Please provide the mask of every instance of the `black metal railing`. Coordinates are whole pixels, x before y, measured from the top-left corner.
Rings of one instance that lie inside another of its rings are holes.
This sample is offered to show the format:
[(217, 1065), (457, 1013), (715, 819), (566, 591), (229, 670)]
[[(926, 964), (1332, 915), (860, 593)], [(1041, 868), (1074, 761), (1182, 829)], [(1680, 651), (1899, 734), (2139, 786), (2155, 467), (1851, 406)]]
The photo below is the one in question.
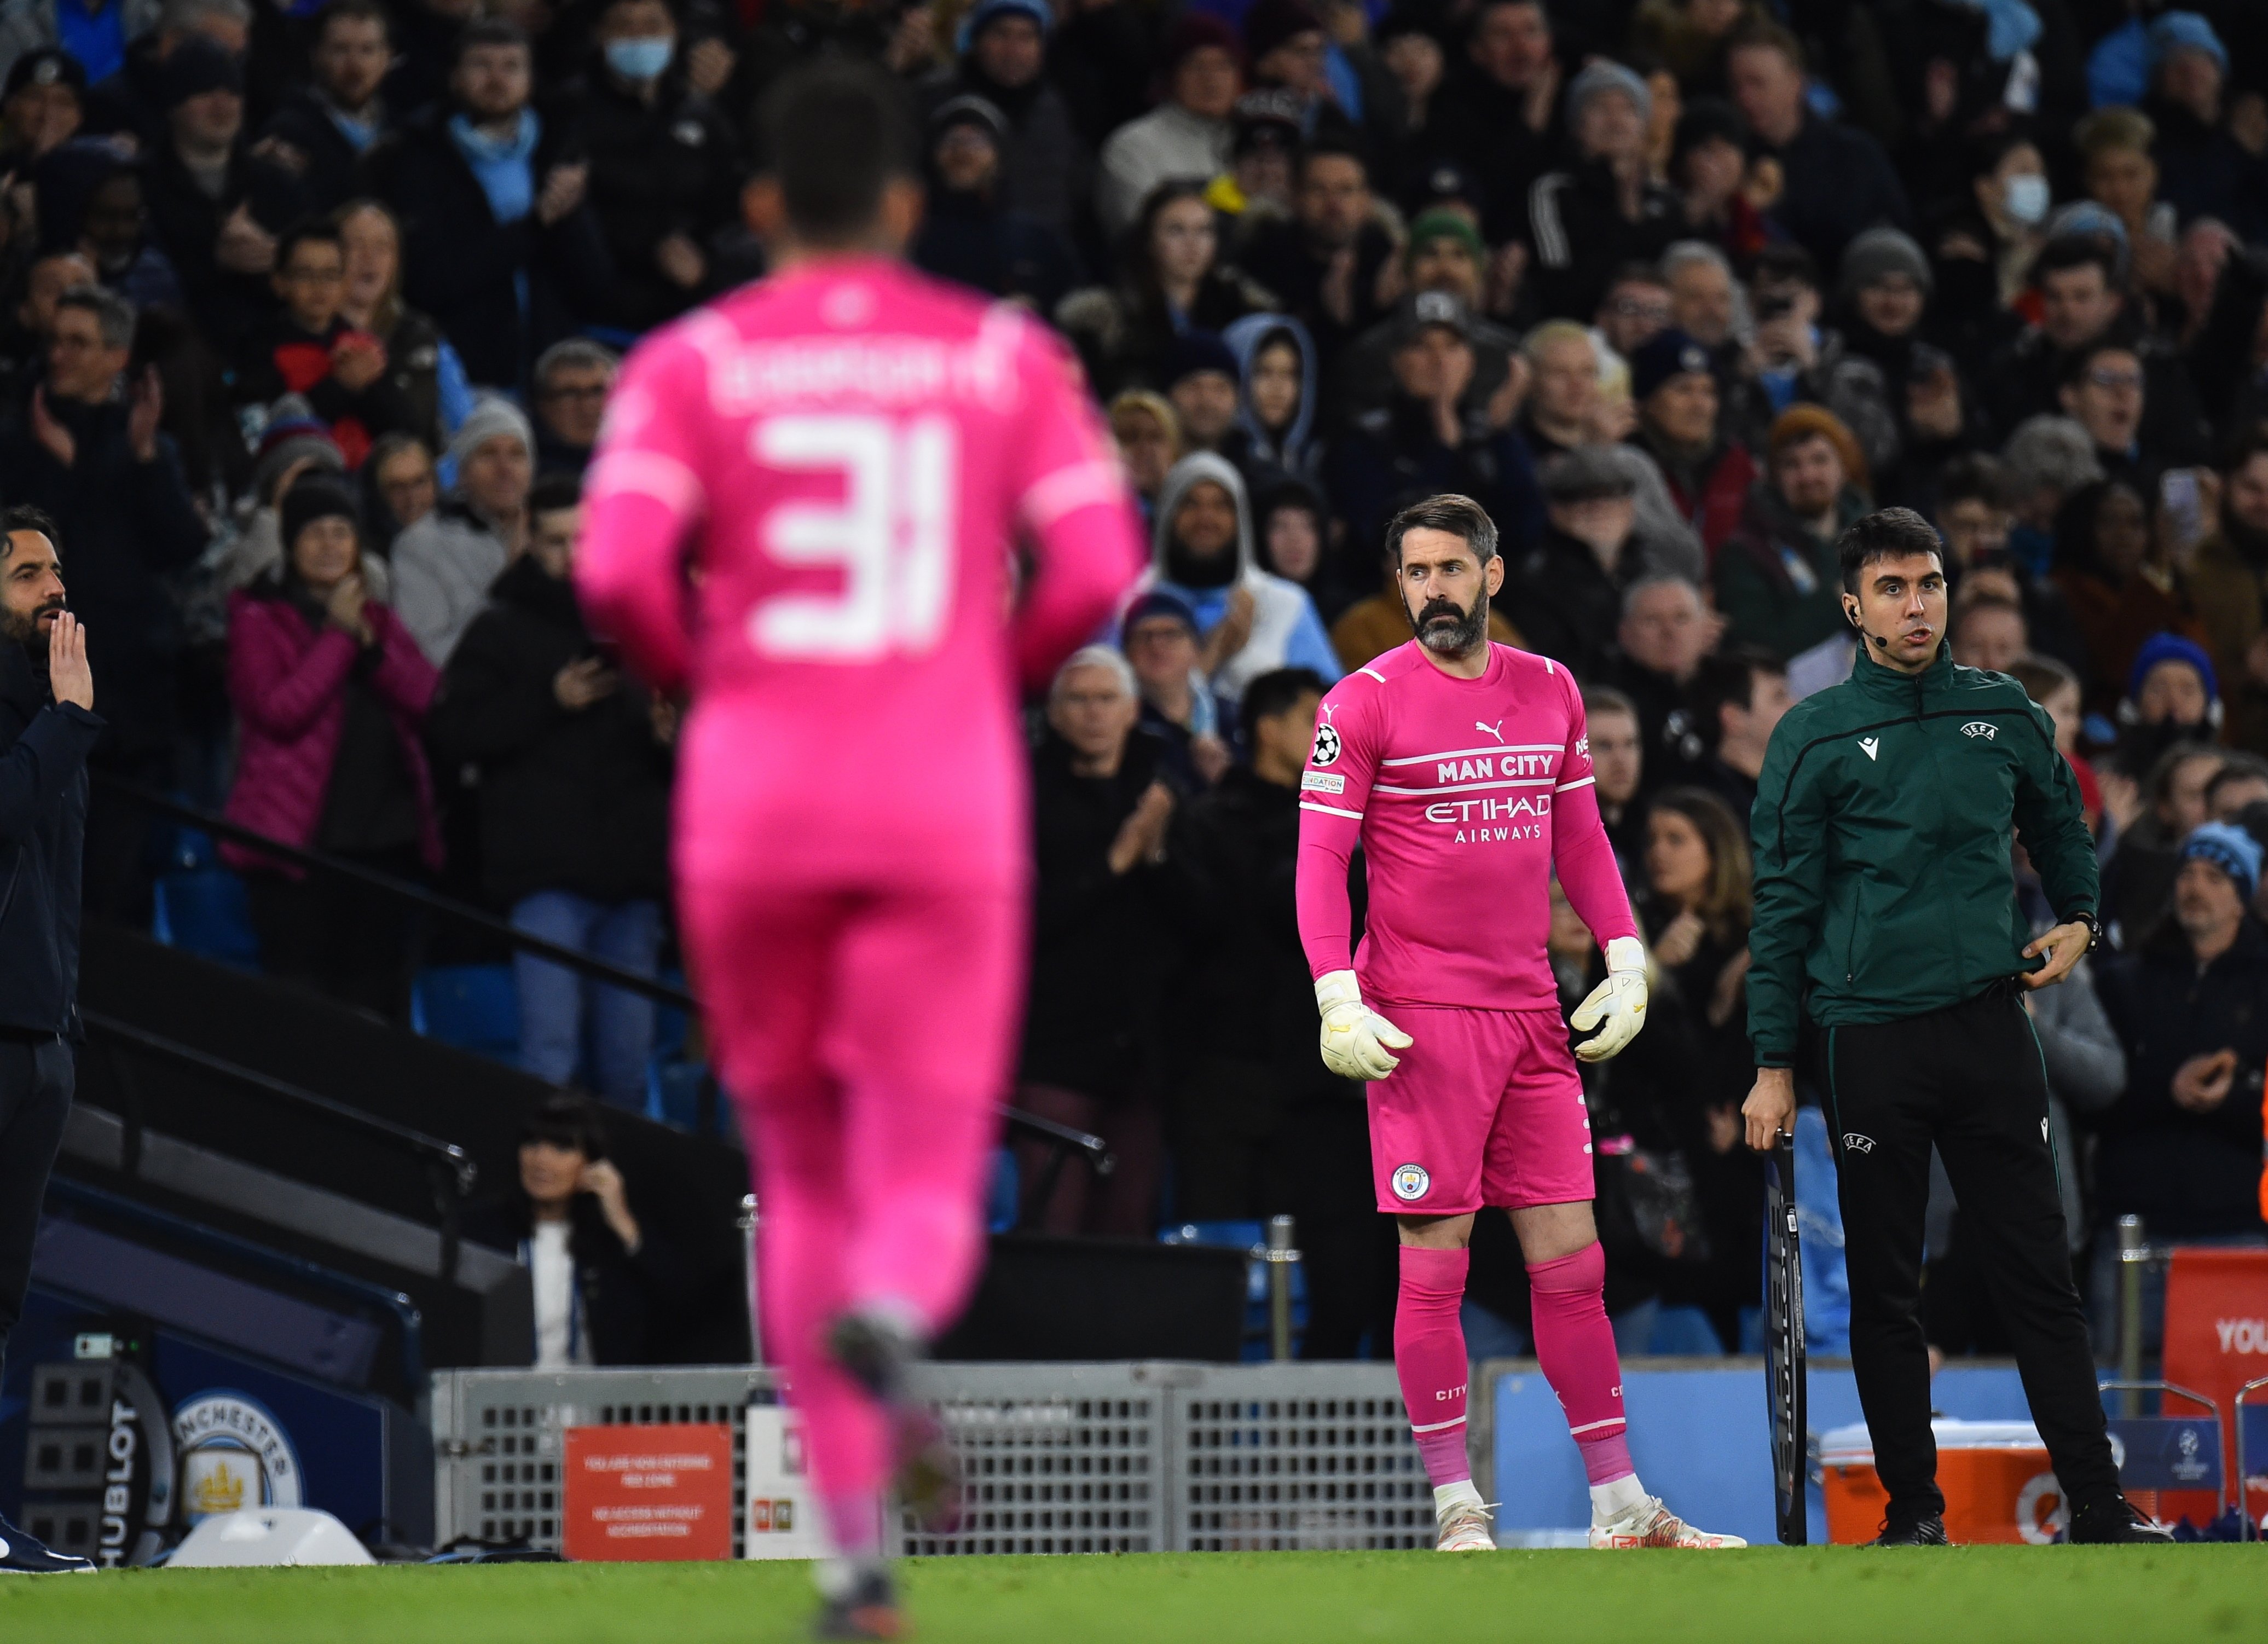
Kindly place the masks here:
[(144, 1124), (144, 1103), (129, 1067), (114, 1053), (120, 1047), (220, 1079), (237, 1089), (336, 1125), (413, 1155), (423, 1168), (440, 1237), (439, 1277), (453, 1282), (457, 1275), (462, 1202), (478, 1177), (470, 1154), (456, 1145), (97, 1012), (82, 1012), (82, 1020), (89, 1034), (112, 1054), (110, 1064), (122, 1102), (121, 1173), (130, 1178), (138, 1176)]

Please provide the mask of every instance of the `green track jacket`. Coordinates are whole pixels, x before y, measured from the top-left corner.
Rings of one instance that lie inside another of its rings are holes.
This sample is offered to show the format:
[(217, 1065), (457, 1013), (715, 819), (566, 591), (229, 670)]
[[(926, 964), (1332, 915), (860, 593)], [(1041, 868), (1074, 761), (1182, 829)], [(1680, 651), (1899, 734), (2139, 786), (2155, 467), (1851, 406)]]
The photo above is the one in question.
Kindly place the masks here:
[(2007, 675), (1954, 666), (1946, 649), (1921, 676), (1900, 675), (1859, 652), (1849, 680), (1797, 704), (1772, 734), (1752, 815), (1756, 888), (1748, 983), (1750, 1033), (1758, 1065), (1792, 1066), (1808, 977), (1810, 1014), (1823, 1026), (1887, 1022), (1959, 1003), (2039, 962), (2021, 956), (2031, 936), (2015, 905), (2010, 829), (2024, 844), (2060, 921), (2097, 910), (2098, 874), (2073, 770), (2054, 748), (2052, 722)]

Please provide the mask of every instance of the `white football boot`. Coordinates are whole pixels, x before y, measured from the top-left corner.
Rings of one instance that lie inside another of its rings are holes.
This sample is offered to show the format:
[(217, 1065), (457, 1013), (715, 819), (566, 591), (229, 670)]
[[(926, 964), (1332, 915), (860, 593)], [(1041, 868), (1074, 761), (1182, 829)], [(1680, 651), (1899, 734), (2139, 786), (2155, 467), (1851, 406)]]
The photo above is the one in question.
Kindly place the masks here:
[(1618, 1549), (1659, 1547), (1708, 1549), (1739, 1548), (1748, 1545), (1741, 1537), (1697, 1530), (1668, 1510), (1658, 1498), (1647, 1496), (1623, 1516), (1602, 1524), (1595, 1522), (1589, 1530), (1589, 1545), (1594, 1549)]
[(1491, 1515), (1489, 1507), (1476, 1500), (1459, 1500), (1437, 1508), (1438, 1536), (1436, 1551), (1445, 1552), (1485, 1552), (1497, 1550), (1491, 1526)]

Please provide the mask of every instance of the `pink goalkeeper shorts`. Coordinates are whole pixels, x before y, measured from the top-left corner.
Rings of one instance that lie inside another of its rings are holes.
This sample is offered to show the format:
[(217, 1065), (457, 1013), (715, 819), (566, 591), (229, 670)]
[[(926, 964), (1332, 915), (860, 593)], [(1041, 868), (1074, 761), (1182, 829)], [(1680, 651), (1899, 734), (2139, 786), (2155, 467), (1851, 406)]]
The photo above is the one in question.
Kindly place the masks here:
[(1594, 1198), (1594, 1158), (1587, 1112), (1565, 1021), (1557, 1010), (1502, 1011), (1388, 1004), (1379, 1008), (1413, 1041), (1392, 1074), (1366, 1087), (1376, 1199), (1381, 1211), (1404, 1215), (1454, 1215), (1488, 1206), (1515, 1207)]

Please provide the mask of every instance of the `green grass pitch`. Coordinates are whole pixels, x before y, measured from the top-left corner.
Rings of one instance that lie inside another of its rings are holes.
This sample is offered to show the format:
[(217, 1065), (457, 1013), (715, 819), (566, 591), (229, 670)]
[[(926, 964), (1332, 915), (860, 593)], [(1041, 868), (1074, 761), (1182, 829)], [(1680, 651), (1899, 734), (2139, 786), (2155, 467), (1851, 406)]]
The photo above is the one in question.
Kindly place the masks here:
[[(2159, 1549), (1751, 1550), (1744, 1552), (1271, 1553), (939, 1559), (909, 1566), (905, 1588), (917, 1637), (941, 1644), (1083, 1644), (1217, 1639), (1240, 1644), (1318, 1644), (1324, 1640), (1618, 1641), (1727, 1640), (1735, 1643), (2071, 1644), (2268, 1639), (2268, 1546), (2203, 1545)], [(805, 1567), (792, 1563), (151, 1572), (0, 1581), (0, 1639), (14, 1644), (724, 1644), (805, 1638), (813, 1599)]]

